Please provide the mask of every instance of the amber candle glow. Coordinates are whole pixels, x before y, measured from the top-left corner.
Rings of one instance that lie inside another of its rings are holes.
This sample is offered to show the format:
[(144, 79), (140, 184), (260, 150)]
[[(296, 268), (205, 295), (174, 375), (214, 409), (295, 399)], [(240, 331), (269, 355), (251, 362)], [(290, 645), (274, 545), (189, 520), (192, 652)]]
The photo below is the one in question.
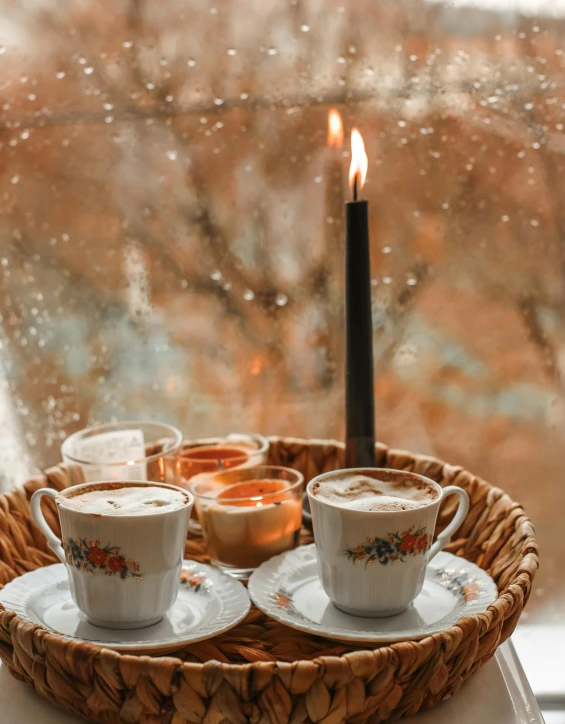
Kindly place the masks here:
[[(302, 520), (302, 506), (303, 476), (296, 471), (270, 466), (246, 469), (234, 469), (207, 475), (203, 474), (193, 479), (192, 490), (195, 496), (195, 504), (212, 561), (221, 567), (249, 572), (274, 555), (293, 548), (297, 544)], [(284, 471), (276, 477), (274, 471)]]

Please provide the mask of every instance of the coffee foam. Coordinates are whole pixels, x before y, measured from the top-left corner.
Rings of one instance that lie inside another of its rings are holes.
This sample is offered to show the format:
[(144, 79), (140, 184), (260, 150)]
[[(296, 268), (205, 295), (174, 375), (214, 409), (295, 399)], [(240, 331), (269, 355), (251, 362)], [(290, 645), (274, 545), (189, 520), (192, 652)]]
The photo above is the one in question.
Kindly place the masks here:
[(433, 502), (437, 497), (436, 490), (424, 481), (409, 477), (392, 482), (361, 475), (350, 475), (318, 482), (313, 486), (312, 493), (317, 497), (322, 500), (347, 509), (369, 512), (388, 511), (398, 511), (415, 509)]
[(91, 515), (116, 516), (131, 516), (150, 515), (164, 513), (183, 508), (188, 502), (188, 496), (180, 490), (158, 486), (147, 486), (125, 485), (121, 483), (110, 483), (102, 485), (91, 486), (68, 496), (62, 495), (57, 498), (58, 502), (65, 508)]

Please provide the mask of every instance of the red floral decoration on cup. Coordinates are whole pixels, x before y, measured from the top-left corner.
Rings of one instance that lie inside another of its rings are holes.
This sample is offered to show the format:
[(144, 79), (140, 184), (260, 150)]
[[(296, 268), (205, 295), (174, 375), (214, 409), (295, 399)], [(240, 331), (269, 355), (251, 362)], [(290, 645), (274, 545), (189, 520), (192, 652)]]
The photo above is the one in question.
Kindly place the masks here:
[(101, 571), (110, 576), (119, 575), (122, 580), (133, 577), (140, 581), (143, 575), (139, 573), (139, 564), (121, 554), (121, 548), (116, 546), (101, 547), (102, 540), (88, 542), (84, 539), (77, 539), (67, 538), (63, 543), (67, 563), (87, 573), (93, 573)]

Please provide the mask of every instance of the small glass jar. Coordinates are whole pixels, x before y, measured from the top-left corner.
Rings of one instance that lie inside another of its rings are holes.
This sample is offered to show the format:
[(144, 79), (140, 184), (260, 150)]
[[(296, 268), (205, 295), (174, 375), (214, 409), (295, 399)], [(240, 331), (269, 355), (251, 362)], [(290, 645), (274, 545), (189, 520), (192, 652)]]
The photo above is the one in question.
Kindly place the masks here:
[(298, 543), (302, 520), (302, 496), (304, 488), (304, 476), (296, 470), (275, 466), (260, 466), (251, 468), (239, 468), (197, 475), (192, 479), (191, 490), (195, 498), (195, 505), (212, 563), (237, 578), (246, 579), (259, 565), (273, 556), (296, 547)]
[[(258, 434), (231, 433), (224, 437), (204, 438), (185, 442), (182, 447), (180, 463), (181, 471), (181, 486), (190, 489), (190, 482), (194, 476), (206, 472), (212, 472), (241, 467), (247, 468), (266, 463), (269, 447), (269, 443), (266, 438)], [(197, 517), (196, 509), (193, 508), (189, 531), (196, 535), (201, 534), (201, 527)]]
[(92, 482), (118, 480), (124, 481), (133, 480), (163, 482), (175, 485), (180, 484), (180, 450), (182, 442), (182, 436), (179, 430), (167, 424), (145, 421), (122, 421), (93, 426), (74, 433), (63, 442), (61, 449), (63, 460), (68, 470), (70, 485)]
[(187, 482), (194, 476), (200, 473), (227, 469), (237, 467), (252, 467), (266, 462), (269, 446), (268, 439), (258, 434), (231, 433), (224, 437), (216, 437), (187, 441), (183, 444), (181, 452), (181, 475), (183, 480)]

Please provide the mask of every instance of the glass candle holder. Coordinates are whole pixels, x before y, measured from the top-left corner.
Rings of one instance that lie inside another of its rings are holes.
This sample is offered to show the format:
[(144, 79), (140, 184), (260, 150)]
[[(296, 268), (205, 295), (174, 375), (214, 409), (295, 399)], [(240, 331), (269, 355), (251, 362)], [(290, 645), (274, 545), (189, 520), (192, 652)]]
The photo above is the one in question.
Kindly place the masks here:
[(252, 467), (266, 462), (269, 446), (268, 439), (258, 434), (249, 434), (231, 433), (224, 437), (215, 437), (190, 441), (183, 444), (181, 452), (181, 475), (184, 481), (189, 482), (195, 475), (205, 472), (212, 472), (237, 467)]
[(122, 421), (93, 426), (74, 433), (63, 442), (61, 449), (63, 460), (68, 470), (70, 485), (75, 485), (87, 482), (118, 480), (133, 480), (163, 482), (175, 485), (180, 484), (180, 450), (182, 442), (182, 436), (179, 430), (169, 425), (146, 421)]
[[(192, 477), (205, 472), (214, 472), (232, 468), (251, 467), (267, 463), (269, 443), (266, 438), (258, 434), (231, 433), (224, 437), (205, 438), (186, 442), (182, 446), (180, 462), (181, 474), (181, 485), (189, 490)], [(192, 513), (189, 530), (196, 535), (202, 533), (195, 506)]]
[(296, 470), (275, 466), (259, 466), (251, 468), (238, 468), (212, 473), (203, 473), (193, 478), (191, 488), (195, 498), (195, 504), (212, 563), (239, 579), (246, 579), (259, 565), (273, 556), (296, 547), (299, 537), (302, 519), (302, 495), (304, 488), (304, 476)]

